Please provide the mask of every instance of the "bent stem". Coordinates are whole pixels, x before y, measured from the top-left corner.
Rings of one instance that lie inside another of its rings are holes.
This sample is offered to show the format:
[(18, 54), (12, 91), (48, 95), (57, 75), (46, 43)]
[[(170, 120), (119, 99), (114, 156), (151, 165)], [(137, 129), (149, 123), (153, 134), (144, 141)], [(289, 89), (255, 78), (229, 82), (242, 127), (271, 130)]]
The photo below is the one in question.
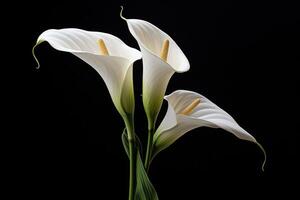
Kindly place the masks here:
[(129, 193), (128, 200), (134, 200), (136, 188), (136, 171), (137, 155), (136, 142), (134, 128), (133, 116), (132, 116), (128, 118), (127, 117), (125, 118), (124, 119), (126, 127), (128, 140), (129, 146), (129, 156), (130, 164), (129, 168), (130, 172), (129, 177)]

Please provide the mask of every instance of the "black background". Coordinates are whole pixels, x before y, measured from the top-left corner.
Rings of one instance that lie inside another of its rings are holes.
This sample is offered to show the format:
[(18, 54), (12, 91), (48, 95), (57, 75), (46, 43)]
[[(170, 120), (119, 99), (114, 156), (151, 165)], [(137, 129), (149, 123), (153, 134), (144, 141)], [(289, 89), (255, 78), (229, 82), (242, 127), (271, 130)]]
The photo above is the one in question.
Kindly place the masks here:
[[(129, 45), (138, 48), (125, 23), (119, 16), (120, 5), (124, 6), (124, 17), (130, 18), (144, 19), (156, 25), (169, 34), (183, 50), (190, 61), (191, 69), (186, 73), (174, 75), (169, 84), (167, 94), (177, 89), (186, 89), (195, 91), (204, 95), (228, 112), (265, 147), (268, 157), (265, 172), (259, 170), (264, 157), (257, 146), (251, 143), (239, 140), (225, 131), (218, 129), (201, 128), (192, 131), (159, 155), (154, 162), (150, 171), (151, 179), (161, 199), (200, 199), (229, 198), (238, 199), (249, 197), (258, 198), (263, 196), (268, 198), (281, 195), (288, 199), (293, 195), (297, 195), (299, 148), (298, 110), (299, 74), (297, 70), (300, 63), (299, 58), (300, 34), (299, 25), (299, 7), (296, 3), (287, 1), (213, 1), (193, 2), (185, 1), (165, 1), (161, 2), (147, 1), (83, 1), (79, 2), (47, 1), (20, 3), (11, 6), (9, 29), (11, 51), (14, 74), (7, 84), (13, 87), (9, 91), (10, 102), (8, 119), (12, 122), (6, 132), (9, 137), (9, 147), (3, 152), (9, 156), (8, 166), (9, 186), (16, 188), (9, 194), (40, 198), (53, 197), (72, 198), (81, 196), (85, 199), (127, 199), (128, 161), (123, 149), (120, 138), (124, 125), (113, 105), (105, 85), (100, 76), (90, 67), (73, 55), (56, 51), (47, 44), (42, 44), (35, 51), (41, 63), (41, 69), (35, 69), (36, 65), (31, 55), (31, 49), (39, 35), (47, 29), (73, 27), (96, 31), (108, 32), (119, 37)], [(142, 68), (141, 61), (137, 61), (134, 68), (137, 110), (136, 117), (136, 130), (142, 140), (146, 138), (146, 120), (141, 103), (141, 80)], [(167, 108), (164, 103), (161, 118)]]

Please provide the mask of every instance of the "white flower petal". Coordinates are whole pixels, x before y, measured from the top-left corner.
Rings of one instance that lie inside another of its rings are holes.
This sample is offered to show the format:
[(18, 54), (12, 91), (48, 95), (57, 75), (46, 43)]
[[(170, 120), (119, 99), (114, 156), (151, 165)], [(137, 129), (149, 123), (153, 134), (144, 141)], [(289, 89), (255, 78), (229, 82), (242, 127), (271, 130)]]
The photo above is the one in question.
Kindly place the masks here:
[(167, 102), (173, 107), (174, 104), (174, 109), (177, 114), (190, 104), (196, 99), (200, 97), (200, 102), (197, 107), (195, 107), (192, 113), (188, 116), (179, 114), (182, 118), (187, 118), (187, 120), (201, 120), (199, 124), (201, 126), (204, 121), (205, 121), (215, 127), (224, 129), (232, 133), (240, 139), (248, 140), (254, 142), (256, 142), (255, 138), (248, 133), (238, 125), (236, 121), (226, 112), (220, 108), (215, 104), (202, 95), (194, 92), (182, 90), (178, 90), (167, 96), (166, 97)]
[(152, 24), (148, 22), (143, 20), (133, 19), (128, 19), (127, 22), (129, 29), (131, 33), (137, 41), (140, 47), (143, 47), (145, 50), (154, 55), (159, 59), (159, 57), (163, 42), (167, 39), (169, 42), (169, 51), (168, 58), (167, 62), (174, 71), (179, 72), (183, 72), (188, 71), (190, 66), (188, 60), (182, 51), (173, 39), (167, 34)]
[[(128, 46), (115, 36), (106, 33), (96, 32), (92, 32), (79, 29), (71, 29), (61, 29), (57, 30), (53, 29), (43, 32), (39, 37), (37, 43), (40, 43), (46, 41), (54, 48), (58, 50), (72, 53), (93, 67), (100, 75), (103, 79), (109, 91), (113, 101), (118, 110), (121, 114), (132, 111), (135, 106), (127, 102), (132, 102), (132, 92), (124, 92), (121, 97), (122, 89), (132, 88), (132, 75), (130, 75), (133, 62), (142, 57), (139, 51)], [(109, 52), (109, 56), (100, 55), (100, 50), (98, 44), (98, 39), (103, 39)], [(124, 87), (124, 82), (126, 86)]]
[(139, 51), (126, 45), (123, 41), (113, 35), (101, 32), (87, 31), (81, 29), (71, 28), (66, 28), (64, 29), (50, 29), (42, 33), (38, 38), (38, 42), (46, 41), (54, 48), (58, 50), (63, 51), (74, 53), (78, 52), (79, 53), (88, 53), (92, 54), (99, 55), (99, 49), (98, 40), (103, 39), (109, 51), (109, 55), (112, 56), (121, 57), (130, 60), (131, 63), (141, 58), (141, 55)]
[[(156, 131), (158, 133), (161, 133), (174, 127), (178, 124), (177, 117), (177, 115), (172, 106), (169, 105), (165, 116), (163, 120), (160, 125)], [(158, 136), (158, 134), (157, 134), (153, 136), (155, 140), (155, 136)]]
[[(126, 19), (128, 26), (131, 33), (137, 41), (140, 47), (142, 53), (143, 59), (143, 101), (144, 105), (148, 118), (155, 121), (162, 104), (163, 99), (168, 83), (174, 72), (183, 72), (188, 71), (190, 66), (188, 60), (184, 54), (172, 38), (168, 35), (155, 26), (150, 23), (146, 21), (135, 19)], [(166, 62), (160, 58), (160, 53), (162, 45), (165, 40), (169, 40), (169, 50), (167, 60)]]
[(133, 113), (135, 104), (134, 92), (133, 79), (133, 64), (131, 64), (127, 71), (125, 75), (125, 79), (124, 79), (122, 88), (121, 93), (121, 104), (123, 108), (126, 113)]
[(145, 51), (141, 46), (141, 50), (143, 57), (143, 102), (146, 113), (150, 123), (156, 119), (161, 107), (165, 93), (168, 83), (174, 72), (171, 68), (167, 66), (167, 64), (160, 59), (155, 56), (147, 51)]
[[(189, 131), (196, 128), (204, 126), (214, 128), (221, 128), (233, 134), (240, 139), (247, 140), (256, 143), (261, 148), (265, 156), (265, 152), (261, 145), (257, 142), (255, 138), (242, 128), (237, 123), (230, 115), (216, 105), (205, 97), (197, 93), (189, 91), (183, 90), (178, 90), (165, 97), (168, 102), (168, 110), (164, 119), (154, 135), (154, 139), (156, 147), (155, 154), (162, 150), (166, 148), (173, 143), (179, 138)], [(184, 115), (179, 113), (183, 110), (189, 105), (196, 99), (200, 98), (200, 102), (189, 115)]]

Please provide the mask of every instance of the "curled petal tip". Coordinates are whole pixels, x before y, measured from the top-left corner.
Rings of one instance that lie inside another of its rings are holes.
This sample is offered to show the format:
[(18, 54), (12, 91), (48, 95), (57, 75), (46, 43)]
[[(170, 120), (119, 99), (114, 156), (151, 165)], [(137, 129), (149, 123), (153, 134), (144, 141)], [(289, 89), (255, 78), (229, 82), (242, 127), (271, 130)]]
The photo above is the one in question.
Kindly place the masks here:
[(265, 150), (260, 143), (256, 143), (258, 146), (262, 151), (264, 155), (264, 160), (261, 167), (262, 172), (266, 171), (265, 170), (265, 168), (267, 157), (267, 155)]
[(36, 68), (37, 69), (41, 68), (40, 67), (40, 63), (36, 55), (35, 54), (35, 48), (42, 42), (39, 41), (33, 46), (32, 51), (32, 55), (37, 65)]
[(123, 11), (124, 7), (123, 6), (119, 6), (121, 7), (120, 15), (121, 19), (126, 20), (124, 21), (128, 20), (123, 16)]

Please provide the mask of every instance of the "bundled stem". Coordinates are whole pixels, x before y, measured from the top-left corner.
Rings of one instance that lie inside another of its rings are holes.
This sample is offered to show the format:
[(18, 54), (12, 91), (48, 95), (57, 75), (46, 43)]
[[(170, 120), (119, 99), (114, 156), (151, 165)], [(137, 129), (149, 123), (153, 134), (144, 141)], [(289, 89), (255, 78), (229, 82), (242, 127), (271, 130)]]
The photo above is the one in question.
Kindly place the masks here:
[(144, 165), (147, 172), (148, 172), (151, 162), (152, 155), (153, 145), (153, 132), (154, 128), (150, 128), (148, 131), (148, 136), (147, 147), (145, 161)]

